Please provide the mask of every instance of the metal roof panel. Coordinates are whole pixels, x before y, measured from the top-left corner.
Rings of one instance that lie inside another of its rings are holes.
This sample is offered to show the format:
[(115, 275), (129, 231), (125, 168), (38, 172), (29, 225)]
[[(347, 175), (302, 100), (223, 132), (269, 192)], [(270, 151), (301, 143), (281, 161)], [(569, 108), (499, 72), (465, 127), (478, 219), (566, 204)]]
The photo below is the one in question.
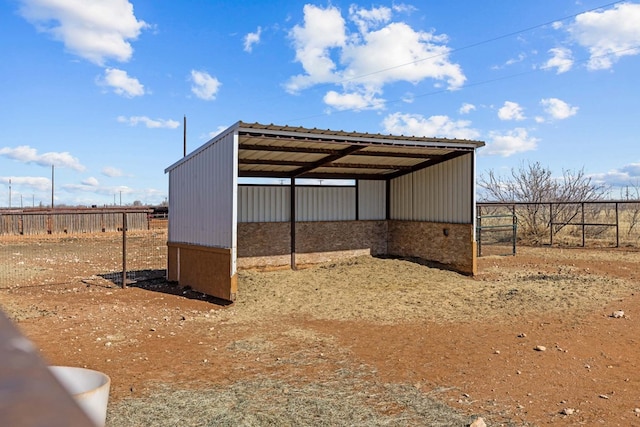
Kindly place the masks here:
[(370, 179), (397, 176), (439, 163), (466, 153), (484, 145), (482, 141), (397, 135), (389, 135), (327, 130), (254, 123), (238, 122), (231, 127), (195, 151), (166, 169), (166, 173), (233, 131), (237, 136), (238, 152), (238, 175), (260, 177), (321, 177), (330, 178), (335, 176), (357, 178), (366, 176)]

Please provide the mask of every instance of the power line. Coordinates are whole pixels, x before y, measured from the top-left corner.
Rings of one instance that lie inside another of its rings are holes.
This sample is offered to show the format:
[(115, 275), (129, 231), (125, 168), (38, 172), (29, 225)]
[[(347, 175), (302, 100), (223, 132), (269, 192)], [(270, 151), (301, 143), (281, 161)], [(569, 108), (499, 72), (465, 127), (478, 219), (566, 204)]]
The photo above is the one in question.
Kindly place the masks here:
[[(523, 76), (547, 70), (549, 68), (538, 68), (530, 70), (494, 78), (466, 84), (460, 87), (459, 90), (475, 87)], [(574, 61), (574, 64), (578, 64), (586, 62), (596, 58), (601, 58), (620, 53), (640, 49), (640, 45), (639, 45), (615, 51), (609, 52), (605, 54), (584, 58)], [(411, 98), (421, 98), (449, 92), (449, 89), (441, 89), (433, 91), (415, 95)], [(325, 116), (328, 114), (326, 113), (320, 113), (290, 120), (287, 122), (294, 122), (307, 119)], [(362, 109), (356, 108), (349, 108), (351, 109), (336, 110), (331, 112), (331, 114), (337, 114), (349, 112), (359, 111)], [(385, 106), (402, 102), (405, 102), (401, 99), (394, 99), (392, 100), (385, 100), (381, 103)]]
[(512, 32), (474, 43), (442, 53), (419, 59), (406, 63), (393, 66), (382, 69), (358, 76), (336, 82), (335, 84), (340, 84), (356, 80), (373, 75), (396, 69), (437, 58), (443, 56), (469, 49), (510, 37), (520, 34), (558, 22), (573, 18), (579, 15), (601, 9), (606, 8), (625, 1), (626, 0), (620, 0), (586, 10), (570, 15), (525, 28), (517, 31)]
[[(350, 78), (332, 82), (326, 82), (309, 87), (317, 90), (342, 84), (403, 67), (426, 61), (477, 47), (520, 34), (558, 22), (564, 21), (586, 13), (610, 7), (624, 2), (627, 0), (618, 0), (572, 14), (521, 29), (483, 40), (442, 53), (422, 58), (417, 59), (413, 61), (388, 67)], [(461, 86), (460, 89), (472, 87), (512, 78), (532, 73), (540, 70), (536, 69), (498, 78), (482, 81)], [(320, 113), (288, 120), (286, 122), (292, 122), (339, 113), (359, 111), (363, 108), (350, 108), (342, 110), (333, 110), (329, 113)], [(282, 95), (267, 97), (260, 99), (253, 98), (253, 103), (271, 101), (287, 96), (287, 94), (280, 94)], [(415, 98), (429, 96), (441, 93), (448, 92), (447, 88), (412, 96)], [(403, 100), (391, 100), (382, 102), (386, 105), (402, 101)], [(609, 52), (608, 55), (616, 52)], [(579, 63), (584, 61), (575, 61)]]

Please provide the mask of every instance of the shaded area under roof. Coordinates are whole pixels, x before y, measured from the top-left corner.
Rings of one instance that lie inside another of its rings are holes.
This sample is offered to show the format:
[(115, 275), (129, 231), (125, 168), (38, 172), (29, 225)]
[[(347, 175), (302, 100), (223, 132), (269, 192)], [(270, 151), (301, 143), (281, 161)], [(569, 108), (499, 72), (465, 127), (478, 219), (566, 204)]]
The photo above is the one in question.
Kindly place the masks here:
[(271, 178), (353, 179), (387, 180), (420, 170), (474, 151), (485, 144), (481, 141), (457, 139), (389, 135), (339, 131), (240, 122), (235, 124), (183, 159), (166, 169), (167, 172), (208, 146), (215, 143), (217, 139), (232, 132), (238, 132), (238, 177)]

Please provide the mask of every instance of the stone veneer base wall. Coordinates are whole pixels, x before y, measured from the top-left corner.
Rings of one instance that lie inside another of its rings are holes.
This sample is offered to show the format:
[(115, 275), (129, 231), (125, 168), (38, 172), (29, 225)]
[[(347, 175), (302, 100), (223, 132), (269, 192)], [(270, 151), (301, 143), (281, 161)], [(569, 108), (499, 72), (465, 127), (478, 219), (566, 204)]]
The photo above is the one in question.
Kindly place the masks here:
[[(473, 241), (473, 229), (471, 224), (457, 224), (394, 220), (390, 221), (348, 221), (300, 222), (296, 224), (296, 264), (310, 264), (360, 255), (387, 255), (403, 257), (414, 257), (437, 262), (465, 274), (476, 274), (475, 245)], [(286, 222), (276, 223), (238, 223), (238, 268), (273, 267), (291, 265), (290, 246), (290, 223)]]
[(461, 224), (391, 220), (388, 224), (388, 254), (393, 256), (406, 257), (415, 257), (430, 261), (435, 261), (461, 273), (472, 275), (477, 274), (476, 247), (473, 234), (473, 224)]
[[(364, 255), (385, 255), (420, 259), (437, 262), (453, 270), (474, 276), (477, 272), (476, 247), (473, 237), (473, 225), (411, 221), (392, 220), (388, 221), (348, 221), (302, 222), (296, 224), (296, 248), (295, 259), (296, 265), (311, 264)], [(231, 276), (231, 249), (206, 247), (168, 242), (168, 280), (178, 282), (182, 286), (189, 286), (198, 291), (220, 298), (232, 301), (237, 297), (237, 275)], [(237, 268), (278, 267), (291, 265), (290, 240), (290, 222), (272, 222), (268, 223), (239, 223), (237, 237)]]

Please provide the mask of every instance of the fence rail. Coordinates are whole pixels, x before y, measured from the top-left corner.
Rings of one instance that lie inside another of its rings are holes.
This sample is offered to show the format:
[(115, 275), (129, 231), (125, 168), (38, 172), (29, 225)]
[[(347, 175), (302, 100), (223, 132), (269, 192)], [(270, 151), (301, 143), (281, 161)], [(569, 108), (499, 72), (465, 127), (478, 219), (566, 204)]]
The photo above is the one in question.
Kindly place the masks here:
[(127, 215), (128, 228), (132, 230), (144, 230), (149, 228), (151, 209), (139, 209), (117, 210), (112, 209), (100, 210), (48, 210), (44, 211), (22, 210), (0, 210), (0, 235), (26, 235), (59, 234), (90, 233), (120, 231), (122, 227), (122, 214), (124, 211)]
[(488, 215), (513, 214), (518, 220), (517, 238), (520, 244), (537, 245), (590, 247), (640, 247), (640, 201), (628, 200), (613, 200), (609, 201), (547, 202), (533, 203), (529, 202), (507, 203), (477, 203), (478, 214)]

